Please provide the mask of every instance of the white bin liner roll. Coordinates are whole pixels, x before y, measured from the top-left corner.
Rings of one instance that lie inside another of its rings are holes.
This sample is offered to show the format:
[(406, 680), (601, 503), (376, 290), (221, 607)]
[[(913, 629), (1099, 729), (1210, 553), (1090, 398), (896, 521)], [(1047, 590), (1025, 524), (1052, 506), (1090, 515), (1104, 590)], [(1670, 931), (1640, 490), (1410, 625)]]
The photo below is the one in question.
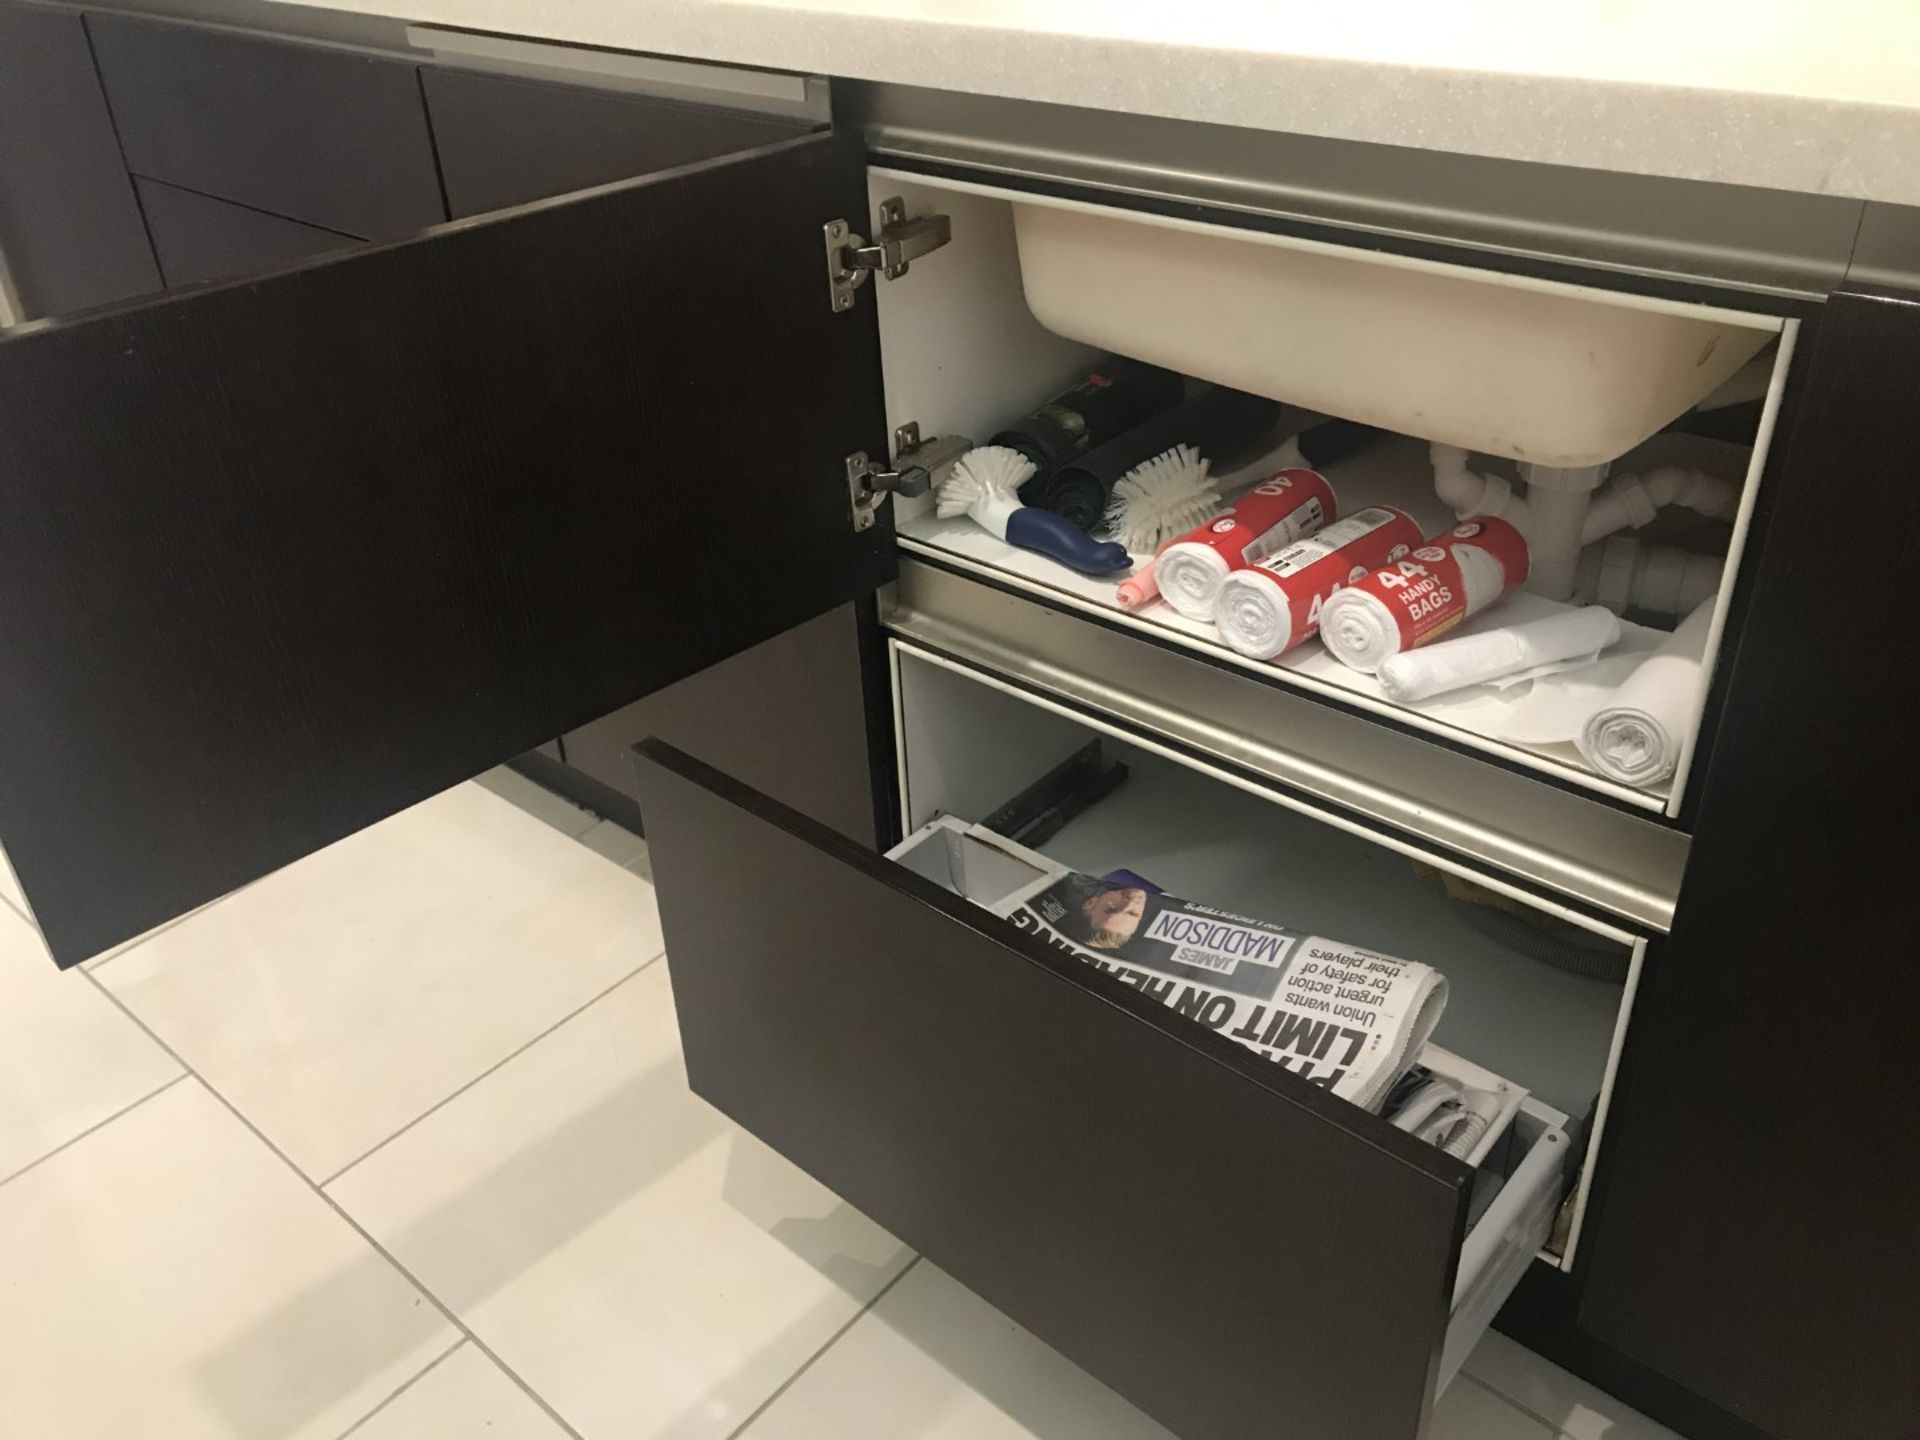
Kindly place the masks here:
[(1412, 703), (1450, 691), (1572, 661), (1592, 659), (1621, 639), (1620, 619), (1603, 606), (1589, 606), (1514, 625), (1501, 626), (1391, 656), (1379, 666), (1377, 677), (1388, 697), (1400, 703)]
[(1212, 614), (1225, 642), (1239, 653), (1258, 659), (1274, 658), (1317, 633), (1321, 610), (1328, 598), (1347, 583), (1410, 552), (1422, 539), (1414, 519), (1393, 507), (1377, 506), (1364, 509), (1225, 577)]
[(1296, 468), (1279, 471), (1237, 499), (1227, 511), (1205, 522), (1157, 554), (1153, 574), (1161, 598), (1181, 615), (1194, 620), (1211, 620), (1221, 584), (1232, 571), (1253, 564), (1282, 547), (1319, 530), (1337, 516), (1337, 501), (1326, 479), (1314, 471)]
[(1321, 613), (1321, 639), (1336, 657), (1352, 668), (1374, 673), (1390, 656), (1433, 642), (1467, 618), (1482, 611), (1525, 582), (1528, 571), (1528, 547), (1517, 528), (1493, 516), (1460, 523), (1391, 566), (1374, 571), (1329, 599)]
[(1705, 654), (1715, 599), (1711, 597), (1699, 605), (1660, 647), (1587, 720), (1576, 743), (1582, 755), (1599, 774), (1623, 784), (1644, 787), (1660, 784), (1675, 772), (1684, 742), (1698, 719), (1705, 677)]

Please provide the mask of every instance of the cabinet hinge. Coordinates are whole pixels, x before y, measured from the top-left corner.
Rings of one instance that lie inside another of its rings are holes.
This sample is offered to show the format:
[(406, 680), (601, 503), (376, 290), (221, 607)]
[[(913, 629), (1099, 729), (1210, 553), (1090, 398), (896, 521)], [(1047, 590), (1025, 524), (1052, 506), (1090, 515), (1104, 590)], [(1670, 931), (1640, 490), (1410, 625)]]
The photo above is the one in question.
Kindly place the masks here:
[(917, 422), (899, 426), (894, 433), (895, 457), (892, 469), (875, 463), (864, 451), (853, 452), (845, 461), (853, 527), (858, 533), (874, 525), (880, 500), (889, 493), (909, 497), (927, 494), (936, 473), (973, 447), (966, 437), (937, 437), (923, 442)]
[(912, 261), (947, 244), (951, 238), (951, 217), (940, 213), (907, 219), (903, 199), (895, 196), (881, 203), (873, 243), (853, 231), (845, 219), (828, 222), (823, 229), (830, 286), (830, 303), (836, 312), (852, 308), (855, 292), (873, 271), (893, 280), (907, 273)]

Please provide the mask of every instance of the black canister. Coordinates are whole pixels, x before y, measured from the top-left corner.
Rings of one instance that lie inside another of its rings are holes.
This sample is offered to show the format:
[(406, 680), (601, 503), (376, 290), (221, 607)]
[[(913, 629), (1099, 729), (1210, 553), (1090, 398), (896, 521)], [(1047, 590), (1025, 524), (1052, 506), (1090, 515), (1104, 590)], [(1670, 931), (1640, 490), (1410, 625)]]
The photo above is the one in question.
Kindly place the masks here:
[(1335, 418), (1322, 421), (1300, 433), (1295, 439), (1301, 454), (1311, 469), (1320, 470), (1349, 458), (1386, 433), (1377, 428), (1362, 423)]
[(1027, 501), (1057, 512), (1090, 533), (1102, 524), (1114, 484), (1133, 467), (1180, 444), (1190, 444), (1217, 467), (1232, 462), (1255, 446), (1276, 423), (1282, 408), (1277, 401), (1223, 387), (1214, 387), (1138, 425), (1055, 471), (1041, 499)]
[(1038, 471), (1021, 490), (1022, 501), (1034, 505), (1058, 467), (1179, 403), (1185, 390), (1180, 374), (1125, 357), (1108, 357), (1082, 380), (991, 438), (991, 444), (1013, 448), (1033, 462)]

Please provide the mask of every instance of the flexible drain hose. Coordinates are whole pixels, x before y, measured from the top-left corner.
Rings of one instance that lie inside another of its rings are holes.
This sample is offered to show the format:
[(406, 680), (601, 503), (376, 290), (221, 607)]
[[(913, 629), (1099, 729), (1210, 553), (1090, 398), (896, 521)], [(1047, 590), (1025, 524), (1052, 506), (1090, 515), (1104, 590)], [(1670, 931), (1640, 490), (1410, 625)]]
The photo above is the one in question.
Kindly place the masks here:
[(1498, 1097), (1486, 1091), (1467, 1091), (1451, 1080), (1436, 1076), (1423, 1085), (1391, 1117), (1392, 1124), (1462, 1160), (1470, 1156), (1493, 1122), (1494, 1114), (1488, 1112), (1491, 1105), (1496, 1113)]

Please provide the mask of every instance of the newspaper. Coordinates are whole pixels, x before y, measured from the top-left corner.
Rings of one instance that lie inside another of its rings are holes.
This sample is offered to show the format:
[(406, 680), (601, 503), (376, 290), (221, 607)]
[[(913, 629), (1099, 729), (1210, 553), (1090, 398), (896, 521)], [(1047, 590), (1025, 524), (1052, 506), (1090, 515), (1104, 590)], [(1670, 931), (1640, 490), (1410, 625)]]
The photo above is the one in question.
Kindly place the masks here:
[(1126, 871), (1102, 878), (1070, 871), (1031, 851), (992, 837), (1047, 873), (988, 906), (1011, 922), (1355, 1104), (1378, 1113), (1392, 1087), (1416, 1060), (1445, 1007), (1448, 986), (1445, 977), (1430, 967), (1165, 895)]

